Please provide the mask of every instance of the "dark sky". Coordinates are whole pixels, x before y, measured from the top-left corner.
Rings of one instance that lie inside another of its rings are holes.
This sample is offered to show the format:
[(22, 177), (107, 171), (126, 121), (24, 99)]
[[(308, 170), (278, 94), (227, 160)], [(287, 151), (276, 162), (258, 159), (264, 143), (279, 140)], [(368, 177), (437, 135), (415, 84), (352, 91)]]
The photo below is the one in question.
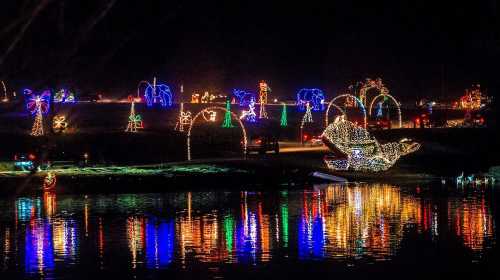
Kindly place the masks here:
[(471, 1), (467, 4), (437, 1), (212, 1), (124, 0), (3, 0), (0, 15), (0, 79), (5, 79), (13, 87), (28, 87), (39, 88), (66, 85), (86, 91), (100, 91), (111, 92), (118, 96), (134, 92), (138, 82), (153, 76), (171, 85), (177, 94), (181, 82), (187, 91), (206, 89), (226, 91), (236, 88), (257, 90), (258, 80), (266, 79), (276, 95), (291, 98), (300, 87), (321, 87), (330, 97), (354, 82), (370, 77), (381, 77), (394, 95), (409, 100), (423, 96), (440, 96), (443, 77), (446, 95), (456, 96), (473, 83), (479, 83), (490, 90), (496, 87), (500, 49), (498, 7), (497, 0)]

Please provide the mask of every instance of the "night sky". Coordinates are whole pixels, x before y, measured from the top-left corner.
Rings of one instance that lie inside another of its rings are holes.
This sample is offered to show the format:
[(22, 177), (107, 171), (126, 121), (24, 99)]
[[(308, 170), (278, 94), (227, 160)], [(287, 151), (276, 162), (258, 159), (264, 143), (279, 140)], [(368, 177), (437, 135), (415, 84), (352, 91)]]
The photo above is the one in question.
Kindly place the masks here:
[(4, 0), (0, 15), (0, 79), (5, 79), (12, 88), (31, 87), (36, 88), (68, 86), (87, 92), (101, 91), (117, 96), (125, 96), (134, 91), (138, 82), (155, 76), (171, 85), (176, 94), (182, 82), (188, 96), (194, 90), (229, 91), (234, 88), (257, 90), (258, 80), (265, 79), (278, 97), (292, 99), (296, 91), (302, 87), (320, 87), (331, 97), (353, 83), (369, 77), (381, 77), (394, 95), (406, 101), (427, 96), (457, 96), (473, 83), (479, 83), (489, 91), (498, 88), (498, 70), (497, 63), (500, 52), (498, 4), (495, 0), (441, 3), (437, 1), (345, 1), (326, 5), (323, 1), (206, 1), (89, 0), (81, 1), (58, 0)]

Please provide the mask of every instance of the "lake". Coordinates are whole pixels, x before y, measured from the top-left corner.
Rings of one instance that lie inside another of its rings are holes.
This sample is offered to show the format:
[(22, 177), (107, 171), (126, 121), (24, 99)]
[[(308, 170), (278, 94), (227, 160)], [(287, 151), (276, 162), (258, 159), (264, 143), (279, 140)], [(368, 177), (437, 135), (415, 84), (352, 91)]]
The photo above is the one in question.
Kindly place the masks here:
[(176, 191), (164, 193), (116, 194), (59, 194), (55, 192), (42, 192), (15, 197), (0, 197), (0, 271), (2, 278), (65, 279), (100, 277), (112, 277), (116, 279), (149, 278), (222, 279), (267, 279), (320, 277), (325, 278), (439, 278), (445, 275), (457, 278), (489, 278), (498, 276), (495, 267), (500, 259), (497, 246), (498, 209), (495, 203), (498, 192), (494, 187), (470, 187), (466, 188), (433, 186), (413, 184), (401, 186), (370, 183), (339, 185), (320, 185), (268, 191), (254, 191), (235, 186), (234, 190)]

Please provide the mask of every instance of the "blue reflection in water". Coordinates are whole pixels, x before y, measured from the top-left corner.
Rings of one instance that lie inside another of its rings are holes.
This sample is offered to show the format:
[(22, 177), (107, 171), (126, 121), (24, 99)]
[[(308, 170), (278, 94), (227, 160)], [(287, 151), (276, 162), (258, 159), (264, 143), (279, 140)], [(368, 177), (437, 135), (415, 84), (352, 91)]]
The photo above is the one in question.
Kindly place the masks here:
[(16, 200), (16, 205), (17, 219), (22, 222), (26, 222), (31, 220), (35, 216), (39, 218), (41, 215), (41, 200), (37, 198), (37, 199), (26, 198), (24, 197), (25, 198), (20, 198)]
[(236, 238), (237, 236), (236, 245), (236, 249), (238, 256), (238, 261), (244, 263), (254, 263), (256, 259), (257, 243), (257, 225), (256, 216), (253, 212), (248, 212), (243, 215), (242, 219), (238, 224), (236, 231)]
[(148, 268), (164, 268), (172, 262), (174, 254), (175, 229), (173, 220), (167, 221), (163, 219), (158, 219), (154, 217), (149, 217), (146, 222), (146, 264)]
[(320, 199), (317, 197), (313, 199), (313, 203), (308, 205), (307, 201), (307, 197), (304, 197), (304, 204), (302, 212), (299, 219), (298, 236), (298, 255), (300, 259), (323, 259), (325, 256), (325, 225), (324, 218), (321, 214), (320, 207), (315, 208), (315, 200)]
[(41, 220), (33, 220), (27, 228), (26, 232), (25, 247), (25, 268), (26, 272), (31, 273), (37, 272), (42, 273), (47, 270), (54, 270), (54, 250), (52, 236), (52, 230), (50, 225), (48, 222)]

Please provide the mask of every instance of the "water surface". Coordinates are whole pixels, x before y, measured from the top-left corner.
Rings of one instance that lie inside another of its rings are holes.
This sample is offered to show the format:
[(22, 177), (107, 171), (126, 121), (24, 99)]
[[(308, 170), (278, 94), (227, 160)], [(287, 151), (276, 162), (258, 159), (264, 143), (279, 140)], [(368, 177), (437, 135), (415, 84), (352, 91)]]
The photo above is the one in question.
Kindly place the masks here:
[(392, 273), (407, 273), (406, 269), (418, 270), (422, 273), (452, 273), (457, 265), (465, 270), (491, 274), (494, 270), (491, 264), (498, 260), (495, 203), (496, 191), (491, 188), (448, 189), (435, 192), (431, 186), (399, 186), (383, 184), (350, 184), (346, 185), (324, 185), (300, 189), (263, 192), (239, 191), (175, 192), (156, 194), (59, 195), (55, 192), (41, 192), (35, 195), (0, 199), (0, 272), (7, 276), (21, 278), (60, 279), (84, 278), (108, 274), (122, 278), (151, 278), (163, 276), (172, 276), (188, 278), (233, 278), (266, 276), (270, 278), (283, 278), (294, 270), (347, 275), (388, 269)]

